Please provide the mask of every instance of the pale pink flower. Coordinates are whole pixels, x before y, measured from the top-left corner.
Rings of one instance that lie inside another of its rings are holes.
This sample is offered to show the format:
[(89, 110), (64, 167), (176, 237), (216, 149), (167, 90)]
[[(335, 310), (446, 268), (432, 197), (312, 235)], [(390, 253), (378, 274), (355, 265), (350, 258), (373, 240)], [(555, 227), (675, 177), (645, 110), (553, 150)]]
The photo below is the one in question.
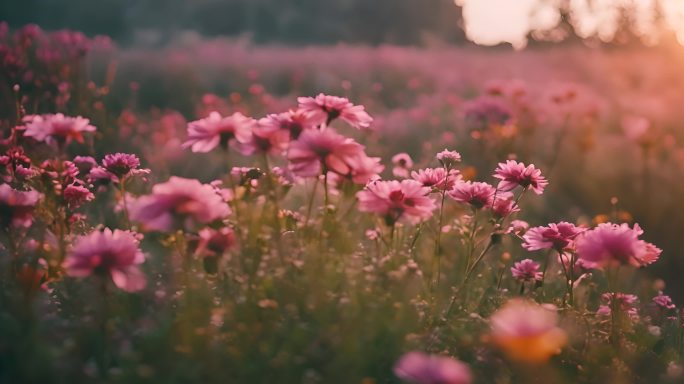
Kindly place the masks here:
[(499, 192), (495, 197), (490, 205), (490, 208), (495, 218), (500, 219), (506, 218), (513, 213), (521, 211), (518, 205), (512, 198), (512, 194), (504, 192)]
[(490, 323), (492, 331), (492, 340), (513, 360), (531, 363), (540, 363), (546, 361), (553, 355), (558, 354), (567, 341), (566, 332), (557, 326), (558, 316), (556, 307), (550, 304), (542, 305), (527, 299), (511, 299), (490, 317)]
[(529, 223), (523, 220), (512, 220), (509, 227), (507, 231), (507, 233), (513, 233), (519, 235), (519, 236), (525, 233), (529, 228)]
[(369, 128), (373, 120), (371, 116), (366, 112), (363, 106), (352, 104), (348, 99), (335, 96), (325, 95), (321, 93), (314, 98), (310, 97), (299, 97), (298, 100), (300, 110), (309, 114), (312, 120), (317, 125), (323, 124), (328, 125), (338, 117), (352, 126), (359, 129)]
[(259, 120), (259, 124), (263, 126), (276, 128), (288, 132), (289, 139), (296, 140), (304, 130), (315, 128), (316, 122), (312, 120), (311, 116), (303, 111), (299, 110), (290, 110), (290, 111), (278, 114), (271, 114), (266, 117)]
[(396, 376), (403, 380), (417, 384), (470, 384), (472, 381), (472, 375), (468, 365), (451, 357), (438, 355), (429, 355), (419, 352), (410, 352), (403, 355), (396, 363), (394, 367), (394, 372)]
[(513, 160), (509, 160), (504, 163), (500, 163), (495, 171), (494, 177), (501, 180), (498, 185), (499, 190), (509, 191), (518, 186), (531, 189), (537, 194), (542, 194), (549, 182), (541, 175), (541, 171), (532, 164), (525, 166), (525, 164), (517, 162)]
[(392, 171), (394, 176), (399, 177), (405, 178), (409, 177), (409, 172), (413, 165), (413, 161), (410, 156), (406, 153), (398, 153), (393, 156), (391, 160), (394, 167)]
[(437, 159), (444, 168), (450, 169), (454, 167), (458, 163), (461, 161), (461, 154), (455, 151), (450, 151), (445, 149), (444, 151), (438, 153), (436, 156)]
[(627, 314), (632, 318), (638, 318), (638, 309), (635, 307), (638, 302), (638, 297), (632, 294), (616, 293), (607, 292), (607, 293), (602, 294), (601, 299), (604, 304), (600, 305), (596, 313), (597, 315), (604, 316), (611, 316), (613, 305), (617, 306), (619, 310)]
[(231, 213), (230, 209), (222, 198), (211, 185), (201, 183), (197, 180), (172, 176), (168, 181), (154, 186), (150, 195), (143, 196), (129, 203), (129, 213), (132, 220), (142, 222), (147, 229), (159, 231), (169, 231), (175, 228), (190, 228), (198, 224), (207, 224), (226, 217)]
[(541, 281), (543, 277), (543, 273), (539, 271), (540, 267), (539, 263), (535, 262), (530, 259), (525, 259), (515, 263), (513, 267), (511, 267), (511, 272), (514, 278), (521, 281)]
[(436, 203), (428, 196), (430, 189), (413, 180), (405, 180), (399, 181), (394, 180), (390, 181), (374, 181), (368, 184), (365, 189), (357, 193), (357, 197), (359, 201), (359, 210), (363, 212), (369, 212), (381, 215), (385, 220), (388, 225), (392, 225), (398, 221), (403, 220), (408, 222), (414, 224), (431, 217), (436, 207)]
[(448, 193), (449, 196), (456, 201), (470, 205), (475, 208), (478, 209), (491, 205), (496, 191), (494, 187), (487, 183), (481, 182), (461, 181), (456, 183), (454, 187)]
[(33, 213), (36, 206), (42, 197), (40, 193), (34, 190), (24, 191), (15, 190), (7, 184), (0, 184), (0, 224), (4, 227), (12, 225), (15, 226), (27, 227), (31, 225), (33, 218)]
[(206, 118), (190, 122), (187, 129), (188, 137), (186, 141), (181, 145), (185, 148), (191, 148), (193, 152), (208, 152), (220, 145), (223, 148), (228, 148), (228, 144), (233, 142), (240, 143), (245, 143), (249, 142), (253, 128), (256, 124), (255, 120), (242, 114), (237, 112), (227, 117), (223, 117), (217, 112), (212, 112)]
[(444, 190), (451, 190), (460, 178), (460, 173), (456, 170), (450, 170), (448, 171), (444, 168), (426, 168), (411, 172), (411, 177), (425, 186), (435, 190), (443, 191)]
[(130, 232), (105, 228), (102, 232), (96, 231), (77, 239), (64, 262), (64, 268), (69, 276), (78, 277), (85, 277), (93, 274), (101, 276), (110, 276), (115, 285), (120, 289), (130, 292), (142, 290), (146, 283), (146, 278), (139, 266), (145, 259), (144, 255), (139, 248), (139, 240)]
[(626, 224), (601, 223), (595, 228), (585, 232), (577, 238), (575, 247), (579, 258), (587, 267), (596, 268), (613, 265), (628, 264), (639, 267), (653, 263), (658, 259), (662, 251), (654, 245), (639, 239), (643, 232), (637, 223), (631, 228)]
[(384, 170), (384, 166), (381, 163), (381, 159), (378, 157), (370, 157), (362, 153), (357, 156), (350, 158), (348, 162), (350, 173), (341, 176), (351, 181), (355, 184), (364, 185), (373, 180), (379, 179), (380, 178), (379, 174)]
[(667, 309), (667, 310), (676, 308), (676, 307), (669, 295), (664, 295), (662, 291), (659, 291), (658, 295), (653, 298), (652, 301), (657, 305), (663, 309)]
[(302, 133), (298, 140), (291, 142), (287, 157), (290, 162), (290, 168), (295, 175), (303, 177), (314, 177), (329, 171), (343, 175), (350, 174), (352, 169), (350, 164), (353, 159), (363, 155), (363, 147), (351, 138), (347, 138), (330, 129), (325, 130), (307, 130)]
[(72, 117), (66, 116), (60, 113), (55, 114), (37, 115), (26, 116), (23, 120), (26, 128), (24, 132), (24, 136), (32, 138), (38, 141), (51, 142), (55, 140), (69, 144), (73, 139), (79, 143), (84, 143), (83, 134), (87, 132), (93, 132), (97, 129), (90, 124), (90, 120), (82, 117)]
[(290, 132), (285, 130), (280, 129), (271, 125), (264, 125), (258, 124), (253, 127), (251, 136), (249, 140), (241, 145), (242, 153), (246, 154), (263, 153), (278, 155), (283, 153), (287, 149), (290, 138)]
[(547, 226), (540, 226), (529, 229), (523, 237), (524, 242), (522, 245), (527, 251), (534, 251), (544, 249), (553, 249), (560, 252), (569, 247), (577, 236), (581, 233), (583, 229), (567, 222), (561, 222), (557, 223), (551, 223)]

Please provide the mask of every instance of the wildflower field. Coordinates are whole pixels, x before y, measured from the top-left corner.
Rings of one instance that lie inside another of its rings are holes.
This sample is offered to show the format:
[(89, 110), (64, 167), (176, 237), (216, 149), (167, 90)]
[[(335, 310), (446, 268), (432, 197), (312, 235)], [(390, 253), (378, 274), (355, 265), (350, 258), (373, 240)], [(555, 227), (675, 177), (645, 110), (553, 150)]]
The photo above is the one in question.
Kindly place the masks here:
[(105, 37), (88, 37), (76, 31), (45, 31), (33, 24), (15, 30), (0, 24), (0, 383), (393, 383), (444, 384), (487, 383), (684, 383), (684, 315), (677, 303), (684, 301), (683, 254), (684, 135), (681, 129), (684, 100), (684, 54), (652, 48), (601, 50), (564, 46), (519, 52), (473, 48), (428, 48), (339, 46), (317, 47), (254, 46), (241, 40), (187, 38), (164, 47), (118, 47)]

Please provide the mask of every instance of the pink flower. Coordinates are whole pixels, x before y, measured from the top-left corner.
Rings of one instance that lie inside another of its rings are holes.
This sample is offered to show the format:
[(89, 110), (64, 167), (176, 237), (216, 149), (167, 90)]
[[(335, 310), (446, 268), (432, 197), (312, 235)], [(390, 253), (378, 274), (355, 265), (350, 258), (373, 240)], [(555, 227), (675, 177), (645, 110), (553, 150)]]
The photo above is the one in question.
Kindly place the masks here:
[(188, 135), (188, 140), (181, 145), (185, 148), (190, 147), (193, 152), (208, 152), (220, 145), (223, 148), (228, 148), (228, 144), (232, 142), (243, 143), (249, 142), (251, 136), (252, 128), (256, 125), (256, 121), (237, 112), (227, 117), (223, 117), (217, 112), (212, 112), (206, 118), (190, 122), (187, 129)]
[(658, 295), (653, 298), (652, 301), (657, 305), (663, 309), (675, 309), (676, 305), (672, 302), (672, 300), (668, 295), (664, 295), (662, 291), (659, 291)]
[(410, 352), (403, 355), (397, 362), (394, 367), (394, 372), (396, 376), (403, 380), (417, 384), (470, 384), (472, 381), (472, 376), (469, 368), (465, 363), (447, 356), (433, 355), (429, 355), (419, 352)]
[(290, 162), (290, 168), (295, 175), (306, 177), (314, 177), (328, 171), (344, 175), (350, 174), (352, 170), (350, 163), (356, 158), (363, 155), (363, 147), (352, 139), (343, 136), (330, 129), (324, 130), (307, 130), (302, 133), (298, 140), (291, 142), (287, 157)]
[(27, 227), (31, 225), (33, 217), (33, 212), (35, 208), (42, 196), (40, 193), (34, 190), (24, 191), (19, 191), (12, 188), (7, 184), (0, 184), (0, 224), (2, 227), (15, 226)]
[(222, 256), (225, 252), (236, 244), (236, 237), (234, 231), (230, 228), (224, 227), (217, 230), (209, 228), (205, 228), (199, 231), (199, 243), (195, 254), (205, 257), (217, 257)]
[(444, 168), (427, 168), (411, 172), (411, 177), (425, 186), (439, 191), (446, 190), (451, 190), (460, 178), (459, 172), (456, 170), (450, 170), (448, 171)]
[(155, 185), (152, 189), (152, 194), (141, 197), (129, 203), (129, 213), (132, 220), (142, 222), (149, 230), (164, 231), (169, 231), (175, 228), (190, 228), (197, 224), (206, 224), (227, 217), (231, 212), (229, 207), (211, 185), (201, 183), (197, 180), (172, 176), (167, 182)]
[(466, 120), (477, 125), (490, 125), (492, 124), (503, 125), (509, 122), (512, 117), (512, 112), (508, 105), (500, 98), (488, 96), (482, 96), (464, 103), (463, 109)]
[(455, 186), (447, 193), (451, 198), (462, 203), (469, 204), (476, 209), (480, 209), (486, 206), (491, 206), (496, 189), (488, 183), (480, 182), (462, 181), (455, 184)]
[(373, 120), (371, 116), (366, 113), (364, 107), (360, 105), (354, 105), (348, 99), (340, 97), (325, 95), (321, 93), (314, 98), (310, 97), (299, 97), (298, 100), (300, 110), (309, 114), (310, 118), (317, 125), (323, 124), (328, 125), (338, 117), (352, 126), (359, 129), (368, 128)]
[(128, 292), (140, 291), (145, 287), (146, 279), (139, 266), (145, 259), (144, 255), (139, 248), (139, 241), (131, 232), (118, 230), (113, 231), (107, 228), (103, 232), (96, 231), (77, 239), (64, 262), (64, 267), (69, 276), (78, 277), (84, 277), (94, 274), (102, 276), (109, 275), (116, 286), (121, 289)]
[(582, 229), (571, 223), (565, 222), (551, 223), (547, 226), (540, 226), (529, 229), (523, 237), (524, 242), (522, 246), (529, 251), (534, 251), (544, 249), (554, 249), (559, 252), (561, 252), (571, 245), (576, 236), (582, 232)]
[(83, 203), (88, 202), (93, 200), (95, 196), (89, 189), (81, 185), (74, 183), (72, 183), (65, 188), (63, 192), (63, 198), (71, 208), (76, 208), (82, 205)]
[(50, 142), (56, 140), (67, 144), (74, 140), (80, 143), (84, 142), (83, 132), (93, 132), (97, 129), (89, 124), (91, 120), (81, 117), (69, 117), (59, 113), (57, 114), (35, 115), (26, 116), (23, 120), (26, 126), (24, 136), (33, 138), (38, 141)]
[(523, 234), (529, 229), (529, 225), (530, 224), (525, 221), (521, 220), (512, 220), (509, 227), (507, 231), (507, 233), (513, 233), (519, 235), (519, 236)]
[(404, 220), (410, 223), (414, 224), (431, 217), (436, 207), (435, 202), (428, 196), (430, 189), (413, 180), (406, 180), (398, 181), (395, 180), (391, 181), (375, 181), (368, 184), (365, 189), (357, 193), (357, 197), (359, 201), (359, 210), (363, 212), (370, 212), (382, 215), (388, 225), (392, 225), (400, 220)]
[(90, 156), (76, 156), (73, 160), (74, 165), (78, 168), (80, 174), (84, 175), (89, 173), (92, 168), (97, 167), (98, 164), (94, 158)]
[(638, 310), (636, 307), (638, 300), (637, 296), (631, 294), (619, 293), (611, 293), (610, 292), (602, 294), (601, 299), (604, 304), (600, 306), (596, 313), (597, 315), (604, 316), (611, 316), (613, 305), (618, 306), (616, 307), (633, 318), (638, 318)]
[(384, 170), (384, 166), (381, 163), (381, 159), (378, 157), (369, 157), (363, 153), (358, 155), (358, 156), (350, 158), (348, 164), (351, 172), (345, 175), (340, 175), (351, 181), (355, 184), (364, 185), (373, 180), (380, 178), (379, 174)]
[(290, 131), (282, 130), (271, 125), (264, 125), (258, 124), (253, 127), (250, 139), (241, 146), (242, 150), (242, 153), (247, 154), (259, 153), (282, 154), (287, 148), (290, 138)]
[(272, 114), (259, 120), (259, 125), (264, 126), (271, 127), (288, 132), (289, 139), (296, 140), (304, 130), (315, 128), (316, 124), (307, 113), (300, 110), (295, 111), (291, 110), (290, 111), (278, 114)]
[(585, 232), (576, 240), (576, 251), (579, 258), (587, 267), (596, 268), (618, 264), (628, 264), (639, 267), (653, 263), (658, 259), (662, 251), (652, 244), (639, 239), (643, 232), (637, 223), (632, 229), (626, 224), (601, 223), (595, 228)]
[(398, 177), (407, 178), (409, 175), (409, 171), (413, 166), (413, 162), (410, 156), (406, 153), (398, 153), (393, 156), (391, 160), (394, 167), (392, 171), (394, 176)]
[(543, 273), (539, 271), (540, 265), (532, 260), (530, 259), (526, 259), (515, 263), (511, 270), (513, 277), (521, 281), (542, 281)]
[(518, 205), (512, 198), (512, 194), (505, 192), (499, 192), (493, 200), (490, 207), (495, 218), (500, 219), (506, 218), (513, 213), (521, 211)]
[(461, 161), (461, 154), (455, 151), (450, 151), (445, 149), (444, 151), (440, 152), (436, 155), (437, 160), (441, 163), (444, 168), (450, 169), (454, 167), (455, 165)]
[(522, 163), (517, 162), (513, 160), (509, 160), (504, 163), (499, 163), (494, 175), (494, 177), (501, 180), (499, 183), (498, 188), (504, 191), (509, 191), (518, 186), (532, 189), (537, 195), (542, 194), (549, 182), (541, 175), (541, 171), (535, 168), (533, 164), (526, 166)]
[(140, 161), (136, 155), (123, 153), (117, 153), (113, 154), (108, 154), (104, 157), (102, 164), (105, 169), (119, 178), (129, 175), (134, 170), (139, 167)]

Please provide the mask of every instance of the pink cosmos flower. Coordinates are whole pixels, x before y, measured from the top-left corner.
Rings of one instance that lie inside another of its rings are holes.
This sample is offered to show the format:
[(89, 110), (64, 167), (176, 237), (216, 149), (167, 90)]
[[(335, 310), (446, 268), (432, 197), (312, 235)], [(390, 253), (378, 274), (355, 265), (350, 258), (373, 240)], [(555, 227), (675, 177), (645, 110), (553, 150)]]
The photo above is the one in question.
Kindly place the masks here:
[(129, 203), (129, 212), (131, 219), (143, 223), (147, 229), (159, 231), (169, 231), (175, 228), (190, 228), (197, 224), (207, 224), (219, 219), (223, 219), (231, 213), (229, 207), (211, 185), (201, 183), (197, 180), (172, 176), (168, 181), (154, 186), (150, 195), (141, 197)]
[(582, 232), (582, 228), (580, 228), (571, 223), (565, 222), (551, 223), (547, 226), (540, 226), (529, 229), (523, 237), (524, 242), (522, 246), (529, 251), (534, 251), (544, 249), (554, 249), (559, 252), (561, 252), (571, 245), (576, 236)]
[(653, 298), (652, 301), (657, 305), (663, 309), (675, 309), (676, 307), (669, 295), (664, 295), (662, 291), (659, 291), (658, 295)]
[(310, 97), (298, 97), (299, 109), (304, 112), (308, 113), (311, 119), (317, 125), (323, 124), (328, 125), (338, 117), (352, 126), (359, 129), (369, 128), (373, 120), (371, 116), (366, 113), (364, 107), (360, 105), (355, 105), (345, 98), (334, 96), (325, 95), (321, 93), (314, 98)]
[(74, 165), (78, 168), (80, 174), (87, 175), (90, 171), (90, 170), (98, 165), (96, 161), (93, 157), (89, 156), (76, 156), (73, 160)]
[(604, 304), (600, 306), (596, 313), (598, 316), (610, 316), (612, 312), (612, 306), (615, 305), (622, 311), (627, 314), (632, 318), (638, 318), (638, 309), (635, 307), (638, 302), (638, 297), (631, 294), (606, 292), (608, 293), (602, 294), (601, 299)]
[(352, 139), (343, 136), (330, 129), (324, 130), (307, 130), (302, 133), (298, 140), (291, 142), (287, 157), (290, 163), (290, 168), (295, 175), (305, 177), (314, 177), (328, 171), (344, 175), (350, 174), (352, 169), (350, 164), (353, 159), (363, 155), (363, 147)]
[(403, 355), (397, 362), (394, 367), (394, 372), (396, 376), (403, 380), (417, 384), (470, 384), (472, 381), (472, 377), (469, 367), (464, 363), (451, 357), (436, 355), (429, 355), (419, 352), (410, 352)]
[(391, 160), (394, 167), (392, 171), (394, 176), (398, 177), (407, 178), (410, 170), (413, 166), (413, 162), (410, 156), (406, 153), (398, 153), (393, 156)]
[(272, 114), (259, 120), (259, 124), (262, 126), (270, 127), (286, 131), (290, 139), (295, 140), (299, 137), (304, 130), (315, 128), (316, 122), (312, 120), (311, 116), (305, 112), (300, 110), (290, 110), (290, 111), (278, 114)]
[(491, 206), (496, 191), (494, 187), (487, 183), (482, 182), (460, 181), (448, 192), (448, 195), (455, 200), (462, 203), (469, 204), (476, 209), (480, 209), (486, 206)]
[(4, 227), (11, 225), (16, 226), (27, 227), (31, 225), (33, 217), (33, 212), (35, 208), (42, 196), (40, 193), (34, 190), (24, 191), (15, 190), (7, 184), (0, 184), (0, 224)]
[(280, 129), (271, 125), (262, 125), (259, 123), (253, 127), (250, 139), (241, 146), (243, 154), (265, 153), (274, 154), (274, 155), (281, 154), (287, 149), (290, 138), (290, 132), (285, 130)]
[(379, 174), (384, 170), (384, 166), (381, 163), (381, 159), (378, 157), (370, 157), (362, 153), (357, 156), (350, 158), (348, 164), (351, 171), (345, 175), (340, 175), (349, 180), (355, 184), (364, 185), (373, 180), (379, 179), (380, 178)]
[(513, 199), (512, 193), (504, 192), (499, 192), (495, 197), (489, 207), (490, 207), (495, 218), (502, 219), (507, 217), (515, 212), (519, 212), (520, 210), (519, 206)]
[(25, 124), (26, 128), (24, 136), (33, 138), (38, 141), (51, 142), (55, 140), (69, 144), (73, 139), (79, 143), (84, 143), (83, 132), (93, 132), (97, 129), (90, 124), (90, 120), (82, 117), (70, 117), (59, 113), (57, 114), (35, 115), (26, 116), (23, 120)]
[(518, 186), (532, 189), (537, 195), (542, 194), (549, 182), (541, 175), (541, 171), (532, 164), (525, 166), (525, 164), (517, 162), (513, 160), (509, 160), (504, 163), (500, 163), (495, 171), (494, 177), (501, 180), (498, 185), (499, 190), (509, 191)]
[(406, 180), (398, 181), (394, 180), (392, 181), (374, 181), (368, 184), (365, 189), (357, 193), (357, 197), (359, 201), (359, 210), (363, 212), (370, 212), (382, 215), (388, 225), (392, 225), (400, 220), (404, 220), (410, 223), (415, 224), (431, 217), (436, 207), (436, 203), (428, 196), (431, 190), (415, 180)]
[(524, 234), (529, 228), (529, 223), (523, 220), (512, 220), (509, 227), (507, 231), (507, 233), (513, 233), (519, 236)]
[(525, 259), (515, 263), (513, 267), (511, 267), (511, 272), (514, 278), (521, 281), (542, 281), (543, 273), (539, 271), (540, 265), (536, 262), (530, 259)]
[(129, 175), (134, 170), (140, 166), (140, 162), (137, 156), (133, 154), (120, 153), (106, 154), (102, 162), (103, 167), (108, 171), (120, 178)]
[(461, 154), (455, 151), (450, 151), (445, 149), (444, 151), (438, 153), (436, 156), (437, 159), (444, 168), (450, 169), (454, 167), (458, 163), (461, 161)]
[(65, 188), (63, 192), (63, 198), (71, 208), (76, 208), (82, 205), (83, 203), (88, 202), (93, 200), (95, 196), (89, 189), (84, 186), (80, 185), (76, 183), (72, 183)]
[(132, 232), (117, 230), (113, 231), (107, 228), (102, 231), (96, 231), (77, 239), (63, 264), (68, 275), (75, 277), (85, 277), (93, 274), (103, 276), (109, 275), (116, 286), (121, 289), (128, 292), (140, 291), (145, 287), (146, 279), (139, 266), (145, 259), (144, 255), (139, 248), (139, 242)]
[(246, 143), (250, 140), (252, 129), (256, 124), (255, 120), (242, 114), (237, 112), (227, 117), (223, 117), (217, 112), (211, 112), (208, 117), (198, 120), (190, 122), (187, 129), (188, 135), (188, 139), (181, 146), (185, 148), (190, 148), (194, 152), (200, 152), (205, 153), (210, 151), (220, 145), (223, 148), (228, 148), (228, 143)]
[(525, 299), (511, 299), (490, 317), (490, 323), (492, 331), (492, 340), (513, 360), (531, 363), (538, 363), (546, 361), (553, 355), (558, 354), (567, 341), (567, 335), (561, 328), (557, 327), (558, 316), (556, 307), (550, 304), (540, 305), (535, 302)]
[(456, 170), (450, 170), (448, 171), (444, 168), (426, 168), (411, 172), (411, 177), (425, 186), (435, 190), (443, 191), (444, 190), (450, 191), (460, 179), (460, 173)]
[(662, 251), (654, 245), (639, 239), (643, 232), (637, 223), (632, 229), (626, 224), (601, 223), (595, 228), (585, 232), (576, 239), (576, 249), (578, 257), (587, 267), (596, 268), (618, 264), (628, 264), (639, 267), (653, 263), (658, 259)]

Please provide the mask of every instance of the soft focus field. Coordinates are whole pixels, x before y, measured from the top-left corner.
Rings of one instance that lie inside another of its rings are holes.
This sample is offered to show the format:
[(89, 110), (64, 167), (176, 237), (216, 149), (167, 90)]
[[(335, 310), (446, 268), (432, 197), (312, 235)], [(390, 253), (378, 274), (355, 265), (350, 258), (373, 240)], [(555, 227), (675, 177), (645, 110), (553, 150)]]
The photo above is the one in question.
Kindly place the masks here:
[[(88, 40), (78, 34), (51, 35), (33, 28), (9, 31), (0, 32), (2, 153), (0, 280), (0, 382), (207, 383), (539, 383), (677, 383), (684, 380), (684, 332), (679, 304), (684, 298), (682, 242), (684, 181), (684, 50), (653, 48), (602, 50), (564, 45), (521, 52), (449, 47), (419, 48), (342, 46), (306, 47), (254, 46), (239, 40), (205, 40), (189, 35), (164, 47), (115, 47), (105, 39)], [(303, 99), (322, 93), (346, 98), (357, 107), (333, 98)], [(90, 119), (69, 121), (54, 113)]]

